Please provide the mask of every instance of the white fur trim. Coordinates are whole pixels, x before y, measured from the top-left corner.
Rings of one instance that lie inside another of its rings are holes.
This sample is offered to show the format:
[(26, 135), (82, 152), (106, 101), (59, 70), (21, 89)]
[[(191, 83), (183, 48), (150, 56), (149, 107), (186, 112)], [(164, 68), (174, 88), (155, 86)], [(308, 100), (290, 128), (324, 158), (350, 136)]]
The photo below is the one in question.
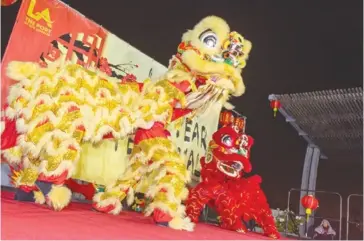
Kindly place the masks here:
[(178, 217), (174, 217), (168, 224), (170, 228), (178, 230), (184, 230), (192, 232), (194, 229), (195, 225), (196, 224), (192, 222), (189, 217), (183, 217), (185, 218)]
[(9, 108), (6, 108), (5, 112), (5, 116), (9, 119), (13, 120), (16, 116), (17, 117), (18, 114), (17, 111), (12, 108), (8, 107)]
[(135, 193), (133, 188), (131, 186), (128, 190), (127, 197), (127, 203), (129, 206), (132, 205), (135, 199)]
[(105, 194), (102, 192), (98, 192), (100, 193), (95, 194), (93, 198), (93, 200), (96, 204), (96, 206), (100, 208), (110, 206), (108, 205), (113, 205), (114, 207), (114, 209), (108, 213), (110, 214), (117, 215), (122, 211), (122, 207), (121, 203), (119, 199), (115, 197), (112, 197), (102, 200), (102, 196)]
[[(16, 165), (21, 163), (22, 158), (19, 146), (16, 146), (9, 149), (1, 151), (1, 153), (10, 165)], [(18, 152), (18, 150), (20, 155), (14, 155), (13, 151)]]
[(25, 124), (25, 120), (22, 118), (20, 118), (16, 120), (16, 129), (18, 133), (26, 133), (27, 131), (27, 125)]
[(12, 79), (15, 80), (20, 81), (24, 79), (27, 79), (29, 76), (37, 74), (39, 70), (39, 65), (31, 62), (24, 62), (16, 61), (12, 61), (8, 64), (7, 71), (7, 76)]

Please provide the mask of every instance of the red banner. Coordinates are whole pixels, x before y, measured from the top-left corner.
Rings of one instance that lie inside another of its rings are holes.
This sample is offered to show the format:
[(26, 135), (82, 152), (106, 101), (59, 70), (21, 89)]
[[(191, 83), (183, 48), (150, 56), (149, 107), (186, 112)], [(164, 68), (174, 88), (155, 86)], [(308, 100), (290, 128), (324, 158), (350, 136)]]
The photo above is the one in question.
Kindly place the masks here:
[(44, 65), (61, 57), (70, 60), (76, 59), (77, 63), (89, 65), (97, 65), (98, 61), (101, 56), (107, 34), (107, 31), (58, 0), (23, 0), (6, 50), (4, 55), (1, 69), (2, 73), (1, 86), (1, 109), (5, 105), (9, 87), (13, 83), (6, 75), (6, 67), (10, 61), (37, 61)]

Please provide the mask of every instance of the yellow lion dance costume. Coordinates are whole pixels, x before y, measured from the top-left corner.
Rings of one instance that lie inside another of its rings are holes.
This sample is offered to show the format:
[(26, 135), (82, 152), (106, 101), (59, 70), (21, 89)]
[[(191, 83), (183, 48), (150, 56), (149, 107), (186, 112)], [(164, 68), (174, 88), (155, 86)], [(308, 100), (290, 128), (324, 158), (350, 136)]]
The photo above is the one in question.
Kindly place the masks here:
[(157, 223), (181, 230), (193, 230), (193, 225), (185, 215), (185, 209), (181, 202), (189, 195), (185, 184), (189, 181), (189, 173), (185, 165), (185, 160), (179, 155), (166, 130), (166, 125), (185, 115), (195, 116), (210, 107), (212, 103), (219, 101), (228, 105), (227, 101), (230, 95), (239, 96), (246, 91), (241, 75), (252, 44), (236, 32), (231, 32), (226, 22), (219, 17), (209, 16), (200, 21), (195, 27), (184, 34), (177, 53), (172, 58), (167, 72), (156, 81), (147, 81), (142, 85), (135, 82), (125, 82), (112, 78), (97, 70), (74, 64), (55, 65), (44, 68), (35, 63), (11, 62), (8, 67), (8, 76), (18, 82), (9, 91), (8, 106), (5, 112), (6, 119), (16, 119), (16, 127), (19, 134), (16, 146), (2, 152), (12, 166), (20, 166), (12, 178), (15, 185), (25, 193), (31, 193), (35, 202), (48, 205), (56, 210), (61, 210), (70, 203), (71, 191), (63, 184), (74, 174), (76, 164), (79, 158), (82, 144), (91, 142), (97, 147), (107, 135), (115, 140), (134, 134), (134, 147), (124, 175), (112, 185), (107, 186), (104, 192), (97, 193), (94, 197), (93, 207), (102, 212), (117, 214), (122, 210), (121, 202), (126, 196), (129, 203), (133, 201), (135, 192), (144, 192), (152, 201), (146, 206), (146, 215), (152, 214)]

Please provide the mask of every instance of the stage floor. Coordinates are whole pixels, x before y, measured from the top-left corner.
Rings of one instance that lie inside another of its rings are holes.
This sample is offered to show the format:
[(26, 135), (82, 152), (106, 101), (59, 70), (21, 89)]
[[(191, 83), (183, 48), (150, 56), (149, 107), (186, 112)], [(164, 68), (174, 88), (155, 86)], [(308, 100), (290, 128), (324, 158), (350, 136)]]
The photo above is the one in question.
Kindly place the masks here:
[(1, 239), (5, 239), (50, 240), (116, 240), (125, 239), (134, 240), (138, 239), (157, 240), (230, 240), (249, 240), (270, 239), (259, 234), (253, 233), (245, 234), (241, 234), (221, 229), (215, 226), (204, 224), (198, 224), (194, 232), (178, 231), (163, 227), (156, 226), (150, 218), (134, 212), (124, 212), (117, 216), (103, 214), (91, 210), (91, 205), (83, 203), (71, 203), (69, 207), (59, 213), (48, 209), (46, 207), (31, 203), (24, 203), (13, 200), (14, 193), (2, 190), (1, 195), (1, 213), (2, 217), (1, 228)]

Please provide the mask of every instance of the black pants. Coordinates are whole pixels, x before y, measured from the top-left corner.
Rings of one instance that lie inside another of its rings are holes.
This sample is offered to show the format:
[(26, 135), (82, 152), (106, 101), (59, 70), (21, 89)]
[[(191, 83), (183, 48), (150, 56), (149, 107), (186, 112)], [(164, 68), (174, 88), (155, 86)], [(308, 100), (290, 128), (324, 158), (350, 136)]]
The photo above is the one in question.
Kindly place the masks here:
[(252, 219), (247, 222), (243, 220), (243, 222), (247, 228), (247, 229), (251, 231), (255, 231), (255, 221)]

